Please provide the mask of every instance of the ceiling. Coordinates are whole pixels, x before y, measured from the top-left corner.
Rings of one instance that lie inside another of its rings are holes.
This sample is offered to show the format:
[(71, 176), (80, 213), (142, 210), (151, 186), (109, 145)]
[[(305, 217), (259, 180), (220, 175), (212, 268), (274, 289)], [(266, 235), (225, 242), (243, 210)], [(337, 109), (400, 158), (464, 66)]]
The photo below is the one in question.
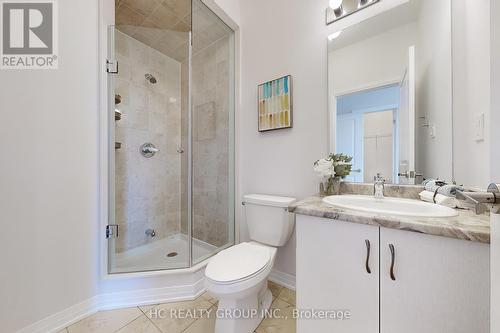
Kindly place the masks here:
[[(192, 20), (191, 11), (191, 0), (115, 0), (116, 12), (116, 25), (117, 29), (168, 56), (180, 62), (184, 61), (188, 56), (189, 35)], [(193, 51), (195, 52), (202, 49), (228, 34), (229, 30), (217, 17), (200, 3), (195, 2), (193, 10)]]

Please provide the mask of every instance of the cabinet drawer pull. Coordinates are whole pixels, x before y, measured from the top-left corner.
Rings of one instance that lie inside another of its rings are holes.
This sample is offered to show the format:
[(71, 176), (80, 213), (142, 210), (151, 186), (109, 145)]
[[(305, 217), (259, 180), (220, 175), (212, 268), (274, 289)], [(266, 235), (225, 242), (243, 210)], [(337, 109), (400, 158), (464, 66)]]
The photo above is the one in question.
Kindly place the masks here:
[(393, 281), (397, 280), (396, 279), (394, 272), (395, 258), (395, 249), (393, 244), (389, 244), (389, 248), (391, 253), (391, 261), (390, 272), (390, 276)]
[(366, 262), (365, 264), (367, 273), (370, 274), (371, 274), (371, 270), (369, 266), (370, 252), (371, 245), (369, 240), (365, 240), (366, 248), (367, 249)]

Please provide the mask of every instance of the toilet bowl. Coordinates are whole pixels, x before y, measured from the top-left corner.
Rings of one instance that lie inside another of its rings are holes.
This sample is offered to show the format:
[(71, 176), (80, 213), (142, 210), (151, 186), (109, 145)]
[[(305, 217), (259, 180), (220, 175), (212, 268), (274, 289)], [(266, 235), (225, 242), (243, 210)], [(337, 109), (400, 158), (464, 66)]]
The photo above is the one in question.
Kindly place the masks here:
[(206, 288), (211, 295), (219, 300), (218, 306), (215, 332), (219, 333), (232, 332), (253, 332), (262, 320), (264, 312), (269, 309), (272, 301), (272, 296), (267, 286), (267, 279), (272, 269), (277, 248), (251, 242), (249, 243), (242, 243), (221, 252), (213, 258), (207, 267), (205, 274), (206, 278)]
[(216, 317), (215, 333), (250, 333), (254, 331), (263, 319), (272, 302), (272, 295), (267, 285), (267, 280), (274, 264), (277, 247), (285, 245), (293, 232), (294, 222), (294, 215), (289, 213), (287, 207), (296, 200), (293, 198), (262, 195), (248, 195), (244, 197), (245, 210), (251, 241), (238, 244), (220, 252), (211, 259), (205, 271), (205, 285), (209, 293), (219, 301)]

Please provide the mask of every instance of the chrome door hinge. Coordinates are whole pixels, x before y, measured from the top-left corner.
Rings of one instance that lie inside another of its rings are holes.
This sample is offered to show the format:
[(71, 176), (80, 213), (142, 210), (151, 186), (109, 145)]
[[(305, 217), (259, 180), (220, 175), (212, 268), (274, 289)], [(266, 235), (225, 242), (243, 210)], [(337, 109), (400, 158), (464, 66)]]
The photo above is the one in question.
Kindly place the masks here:
[(114, 224), (116, 225), (107, 225), (105, 231), (106, 239), (113, 238), (118, 238), (118, 225)]
[(106, 59), (106, 69), (107, 73), (112, 74), (118, 74), (119, 70), (118, 61), (116, 60), (112, 60)]

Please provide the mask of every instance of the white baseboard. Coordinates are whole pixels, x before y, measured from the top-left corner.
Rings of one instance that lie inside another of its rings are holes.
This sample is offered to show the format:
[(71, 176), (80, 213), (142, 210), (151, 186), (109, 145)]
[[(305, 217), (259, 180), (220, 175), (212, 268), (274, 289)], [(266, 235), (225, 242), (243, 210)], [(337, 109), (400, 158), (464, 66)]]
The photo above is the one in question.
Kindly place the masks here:
[(188, 300), (192, 300), (198, 297), (205, 291), (204, 284), (204, 277), (202, 277), (191, 285), (179, 285), (153, 289), (137, 290), (105, 294), (98, 295), (41, 320), (16, 332), (19, 333), (48, 333), (56, 332), (77, 322), (82, 319), (99, 311), (106, 310), (151, 304)]
[(66, 309), (41, 320), (16, 332), (19, 333), (39, 333), (56, 332), (88, 316), (93, 314), (99, 310), (99, 304), (98, 295), (87, 300), (72, 306)]
[(296, 280), (295, 276), (279, 271), (273, 269), (270, 274), (269, 279), (271, 281), (290, 289), (295, 290), (296, 288)]
[(205, 291), (204, 284), (204, 277), (202, 277), (192, 285), (179, 285), (160, 288), (140, 290), (135, 290), (123, 292), (112, 293), (99, 295), (99, 310), (106, 310), (151, 304), (155, 304), (169, 302), (189, 300), (196, 298)]
[[(193, 300), (199, 296), (205, 291), (204, 284), (204, 275), (194, 283), (190, 285), (179, 285), (160, 288), (128, 291), (104, 294), (98, 295), (75, 305), (39, 321), (18, 331), (17, 333), (40, 333), (55, 332), (99, 311), (136, 306), (169, 302), (189, 300)], [(295, 290), (295, 276), (275, 270), (272, 271), (268, 279), (287, 288)]]

